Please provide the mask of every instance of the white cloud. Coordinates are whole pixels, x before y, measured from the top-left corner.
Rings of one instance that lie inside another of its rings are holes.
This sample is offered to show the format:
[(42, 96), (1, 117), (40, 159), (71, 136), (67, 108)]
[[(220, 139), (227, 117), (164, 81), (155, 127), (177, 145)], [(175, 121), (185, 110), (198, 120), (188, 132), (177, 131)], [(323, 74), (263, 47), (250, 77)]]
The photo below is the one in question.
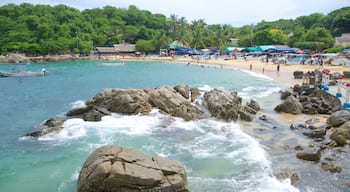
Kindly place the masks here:
[[(240, 26), (247, 24), (257, 23), (263, 20), (267, 21), (271, 21), (284, 18), (287, 19), (294, 19), (299, 16), (308, 15), (314, 13), (320, 13), (327, 14), (332, 11), (346, 6), (350, 6), (349, 0), (263, 0), (197, 0), (114, 0), (84, 1), (72, 0), (27, 0), (25, 1), (34, 4), (48, 4), (52, 5), (63, 4), (80, 9), (89, 9), (108, 5), (121, 8), (126, 8), (130, 5), (136, 5), (139, 9), (148, 10), (154, 13), (162, 13), (168, 17), (173, 14), (186, 18), (189, 22), (194, 20), (203, 19), (209, 24), (230, 24), (234, 26)], [(11, 3), (19, 4), (25, 2), (22, 0), (1, 0), (0, 5)]]

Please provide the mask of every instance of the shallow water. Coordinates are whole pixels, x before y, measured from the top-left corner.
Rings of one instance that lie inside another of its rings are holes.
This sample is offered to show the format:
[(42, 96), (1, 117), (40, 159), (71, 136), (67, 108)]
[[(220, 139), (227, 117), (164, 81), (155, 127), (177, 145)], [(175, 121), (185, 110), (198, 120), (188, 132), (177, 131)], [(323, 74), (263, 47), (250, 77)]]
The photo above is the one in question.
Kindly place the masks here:
[[(187, 172), (190, 190), (197, 191), (300, 191), (287, 182), (280, 182), (274, 176), (275, 164), (284, 171), (282, 162), (286, 161), (286, 152), (279, 149), (271, 150), (269, 142), (246, 134), (250, 127), (259, 123), (226, 123), (208, 119), (187, 122), (177, 118), (171, 119), (154, 109), (150, 115), (144, 116), (140, 115), (128, 116), (117, 114), (104, 117), (101, 122), (85, 122), (79, 119), (72, 119), (65, 122), (63, 131), (35, 139), (22, 136), (37, 129), (40, 123), (49, 118), (62, 115), (70, 109), (83, 105), (83, 101), (93, 97), (100, 89), (113, 87), (124, 88), (153, 88), (163, 85), (175, 86), (180, 83), (185, 83), (202, 91), (218, 88), (237, 91), (246, 101), (252, 98), (257, 100), (263, 107), (264, 113), (273, 113), (273, 106), (279, 102), (278, 92), (284, 86), (263, 75), (234, 69), (224, 69), (211, 67), (170, 63), (148, 62), (128, 62), (123, 65), (114, 65), (102, 66), (94, 61), (30, 64), (27, 70), (35, 71), (45, 67), (49, 72), (49, 76), (41, 77), (0, 78), (0, 103), (1, 107), (0, 118), (0, 191), (75, 191), (79, 172), (85, 160), (97, 147), (105, 145), (117, 145), (129, 147), (142, 151), (150, 155), (157, 155), (183, 162)], [(310, 191), (321, 191), (313, 185), (307, 186), (303, 185), (298, 187)], [(10, 70), (12, 65), (0, 65), (0, 70)], [(292, 167), (287, 160), (286, 167)]]

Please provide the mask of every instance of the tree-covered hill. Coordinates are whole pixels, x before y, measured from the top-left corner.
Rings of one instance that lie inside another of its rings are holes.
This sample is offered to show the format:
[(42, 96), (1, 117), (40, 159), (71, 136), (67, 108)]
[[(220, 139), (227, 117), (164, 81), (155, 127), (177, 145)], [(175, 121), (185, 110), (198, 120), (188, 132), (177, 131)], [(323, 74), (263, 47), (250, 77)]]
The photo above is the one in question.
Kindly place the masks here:
[[(35, 5), (24, 3), (19, 5), (11, 4), (0, 7), (0, 53), (19, 52), (31, 55), (70, 53), (87, 52), (98, 46), (110, 46), (120, 42), (135, 43), (138, 50), (143, 51), (156, 51), (162, 46), (176, 40), (184, 45), (194, 48), (234, 46), (250, 46), (266, 44), (284, 44), (295, 47), (321, 50), (333, 46), (334, 42), (334, 37), (350, 31), (350, 7), (345, 7), (334, 11), (326, 15), (316, 13), (306, 16), (301, 16), (295, 19), (282, 19), (272, 22), (262, 21), (255, 25), (247, 25), (240, 27), (233, 27), (229, 25), (221, 25), (217, 24), (211, 25), (206, 24), (204, 20), (187, 21), (185, 17), (173, 15), (168, 18), (162, 14), (154, 14), (146, 10), (141, 10), (134, 6), (124, 9), (108, 6), (102, 8), (80, 10), (64, 5), (51, 6), (47, 5)], [(230, 41), (233, 37), (239, 39), (238, 44), (232, 45)]]

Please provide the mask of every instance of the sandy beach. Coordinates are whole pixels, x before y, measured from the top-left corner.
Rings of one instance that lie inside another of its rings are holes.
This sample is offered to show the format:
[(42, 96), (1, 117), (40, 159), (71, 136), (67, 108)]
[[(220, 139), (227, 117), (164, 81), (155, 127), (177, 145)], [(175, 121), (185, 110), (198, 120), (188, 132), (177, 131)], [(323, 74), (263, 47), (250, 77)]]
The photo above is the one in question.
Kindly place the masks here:
[[(216, 67), (220, 67), (235, 68), (243, 70), (250, 70), (250, 66), (252, 67), (251, 71), (263, 74), (273, 79), (289, 86), (302, 83), (302, 79), (294, 79), (293, 72), (298, 71), (302, 71), (305, 73), (309, 71), (328, 69), (332, 73), (338, 72), (343, 75), (343, 71), (350, 71), (350, 68), (342, 66), (338, 66), (324, 65), (322, 68), (318, 65), (313, 65), (307, 64), (303, 65), (298, 63), (294, 63), (280, 64), (279, 73), (277, 70), (277, 64), (270, 62), (266, 63), (261, 61), (259, 58), (247, 57), (247, 60), (241, 59), (242, 58), (235, 59), (231, 58), (227, 59), (220, 57), (206, 60), (202, 59), (198, 60), (187, 57), (177, 57), (173, 58), (169, 57), (124, 57), (120, 60), (148, 60), (170, 62), (181, 62), (190, 64), (211, 65), (215, 65)], [(348, 80), (350, 83), (350, 79), (344, 79), (345, 84)]]

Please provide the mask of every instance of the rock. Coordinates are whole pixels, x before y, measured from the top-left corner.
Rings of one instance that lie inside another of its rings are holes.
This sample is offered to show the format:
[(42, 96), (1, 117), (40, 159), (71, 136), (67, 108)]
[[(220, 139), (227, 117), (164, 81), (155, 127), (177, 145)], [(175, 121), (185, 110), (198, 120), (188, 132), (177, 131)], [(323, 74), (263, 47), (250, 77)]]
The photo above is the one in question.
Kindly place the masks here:
[(71, 110), (66, 113), (67, 116), (80, 116), (89, 111), (93, 109), (93, 105), (89, 105), (87, 106)]
[(111, 112), (122, 113), (130, 115), (140, 114), (148, 114), (152, 110), (152, 106), (150, 102), (149, 94), (144, 91), (146, 90), (136, 89), (104, 89), (95, 96), (91, 100), (87, 101), (87, 106), (92, 105), (104, 108)]
[(203, 114), (203, 113), (200, 109), (193, 105), (188, 100), (183, 97), (172, 88), (167, 86), (163, 86), (156, 89), (155, 91), (151, 91), (149, 97), (153, 106), (158, 108), (170, 115), (177, 117), (180, 117), (188, 121), (188, 120), (192, 120), (201, 119)]
[(301, 180), (300, 179), (297, 173), (291, 172), (287, 173), (289, 172), (282, 172), (284, 173), (279, 173), (275, 175), (277, 179), (282, 180), (290, 179), (292, 185), (294, 185), (297, 181)]
[(350, 139), (350, 121), (348, 121), (346, 122), (336, 129), (335, 130), (330, 136), (330, 139), (334, 140), (339, 146), (343, 146), (347, 144), (347, 140)]
[(337, 111), (333, 113), (328, 117), (327, 122), (330, 126), (337, 127), (349, 120), (350, 120), (350, 111), (346, 110), (339, 110), (341, 111)]
[(292, 95), (293, 94), (289, 91), (281, 91), (281, 98), (282, 100), (286, 100), (288, 97)]
[(194, 102), (196, 99), (200, 94), (200, 92), (198, 88), (190, 88), (191, 96), (191, 102)]
[(277, 112), (282, 112), (294, 114), (301, 114), (303, 108), (301, 103), (293, 96), (289, 96), (282, 104), (280, 104), (273, 109)]
[(296, 157), (297, 155), (297, 158), (304, 160), (310, 161), (314, 161), (316, 162), (320, 161), (321, 157), (321, 149), (319, 148), (308, 148), (306, 149), (302, 150), (304, 151), (297, 152)]
[(256, 112), (253, 114), (257, 114), (255, 113), (261, 109), (261, 108), (259, 104), (255, 100), (251, 99), (247, 104), (246, 102), (246, 106), (247, 106), (254, 110)]
[(233, 92), (226, 92), (221, 90), (215, 89), (212, 90), (204, 94), (204, 102), (207, 107), (211, 115), (216, 118), (228, 121), (233, 120), (237, 120), (239, 116), (238, 113), (241, 108), (241, 106), (242, 98), (237, 95), (237, 93)]
[(303, 132), (303, 135), (305, 135), (311, 138), (324, 138), (324, 137), (326, 134), (326, 129), (322, 128), (318, 128), (307, 132)]
[(238, 111), (240, 119), (243, 120), (248, 121), (252, 121), (253, 119), (253, 115), (245, 110), (239, 110), (239, 113)]
[(59, 131), (64, 128), (62, 126), (65, 121), (65, 119), (57, 118), (52, 118), (48, 120), (43, 124), (45, 125), (43, 126), (47, 126), (46, 127), (40, 130), (25, 134), (27, 135), (25, 136), (38, 137), (54, 132), (59, 132)]
[(78, 192), (95, 192), (99, 191), (114, 192), (120, 192), (159, 191), (171, 191), (188, 192), (188, 185), (184, 165), (176, 161), (166, 159), (159, 157), (150, 157), (138, 151), (127, 148), (115, 146), (106, 146), (97, 149), (90, 155), (84, 164), (80, 172), (78, 180)]
[(184, 97), (184, 98), (189, 99), (190, 95), (190, 89), (188, 85), (184, 84), (180, 84), (174, 87), (174, 89)]
[[(342, 105), (340, 101), (340, 100), (329, 94), (325, 92), (318, 88), (314, 88), (316, 89), (310, 89), (308, 92), (308, 97), (312, 99), (308, 100), (312, 103), (314, 103), (316, 104), (311, 106), (314, 108), (316, 108), (316, 111), (318, 111), (314, 114), (332, 114), (332, 113), (337, 111), (342, 110)], [(304, 107), (304, 102), (303, 105)]]
[(86, 113), (82, 116), (82, 119), (86, 121), (90, 121), (94, 122), (101, 121), (101, 120), (104, 115), (105, 114), (103, 114), (96, 110), (91, 110), (93, 111), (90, 111)]
[(326, 163), (322, 163), (321, 166), (322, 169), (326, 171), (328, 171), (332, 173), (340, 173), (342, 170), (343, 169), (339, 166), (332, 164)]

